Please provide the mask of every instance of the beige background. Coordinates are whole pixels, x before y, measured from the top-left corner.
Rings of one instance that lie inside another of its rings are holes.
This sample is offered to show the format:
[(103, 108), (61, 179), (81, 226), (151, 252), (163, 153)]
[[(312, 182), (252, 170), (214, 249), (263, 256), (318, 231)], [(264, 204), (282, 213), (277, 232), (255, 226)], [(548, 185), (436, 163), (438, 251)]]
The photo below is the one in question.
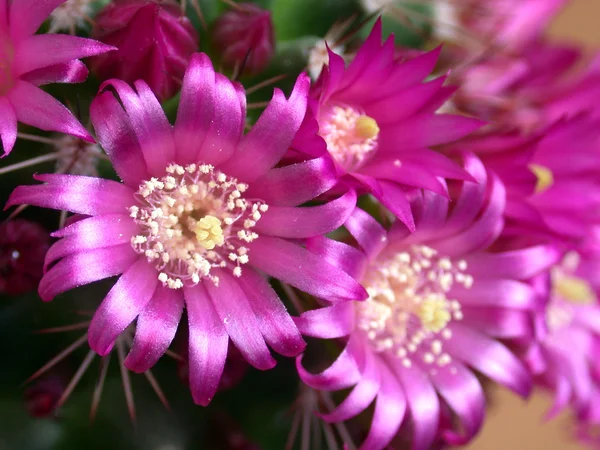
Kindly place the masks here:
[[(488, 415), (488, 419), (480, 436), (467, 449), (472, 450), (576, 450), (588, 448), (577, 444), (570, 440), (568, 431), (570, 424), (568, 412), (549, 422), (543, 422), (543, 415), (551, 403), (550, 398), (540, 392), (527, 403), (504, 390), (498, 390), (492, 393), (492, 407)], [(558, 38), (579, 41), (591, 49), (600, 47), (600, 0), (571, 0), (570, 4), (555, 22), (551, 30), (551, 35)]]

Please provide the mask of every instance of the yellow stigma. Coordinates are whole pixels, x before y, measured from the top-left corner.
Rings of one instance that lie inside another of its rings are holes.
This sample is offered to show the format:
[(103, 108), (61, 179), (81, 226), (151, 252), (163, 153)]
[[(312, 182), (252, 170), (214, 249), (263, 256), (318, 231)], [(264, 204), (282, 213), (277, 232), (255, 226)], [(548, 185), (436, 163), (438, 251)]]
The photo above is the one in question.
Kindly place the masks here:
[(357, 136), (363, 139), (372, 139), (378, 136), (380, 130), (376, 121), (372, 118), (366, 115), (360, 115), (356, 121), (355, 128), (355, 132)]
[(596, 302), (596, 296), (588, 283), (584, 280), (578, 277), (568, 276), (563, 274), (555, 284), (555, 289), (558, 295), (571, 302), (579, 304), (590, 304)]
[(431, 298), (422, 302), (416, 314), (421, 321), (423, 328), (432, 332), (438, 332), (444, 329), (452, 317), (450, 312), (448, 309), (446, 300), (441, 298)]
[(535, 164), (531, 164), (529, 167), (534, 174), (537, 178), (537, 183), (535, 189), (535, 193), (541, 193), (545, 191), (553, 185), (554, 181), (553, 174), (551, 170), (544, 166), (539, 165)]
[(214, 249), (217, 246), (223, 245), (224, 241), (223, 231), (221, 225), (221, 221), (217, 218), (211, 215), (206, 215), (197, 222), (194, 229), (195, 234), (198, 241), (205, 249), (210, 250)]

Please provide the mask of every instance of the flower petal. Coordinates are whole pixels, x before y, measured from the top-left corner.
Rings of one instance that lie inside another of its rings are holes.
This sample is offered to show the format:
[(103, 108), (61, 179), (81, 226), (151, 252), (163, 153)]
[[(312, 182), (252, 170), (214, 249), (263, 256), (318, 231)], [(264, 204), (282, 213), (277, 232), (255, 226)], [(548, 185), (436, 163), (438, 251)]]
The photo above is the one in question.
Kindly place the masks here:
[(462, 434), (452, 430), (443, 430), (442, 435), (449, 444), (455, 446), (467, 444), (480, 430), (485, 416), (485, 396), (482, 388), (476, 377), (465, 367), (461, 364), (454, 362), (452, 366), (454, 370), (451, 374), (447, 369), (431, 374), (431, 379), (437, 391), (458, 417), (461, 426)]
[(19, 204), (26, 204), (59, 210), (63, 210), (86, 215), (95, 215), (116, 213), (121, 214), (127, 212), (133, 201), (133, 190), (115, 181), (83, 176), (54, 174), (33, 175), (36, 180), (48, 183), (43, 185), (21, 186), (17, 187), (10, 196), (5, 208)]
[(337, 180), (334, 166), (330, 157), (324, 156), (306, 161), (271, 170), (264, 176), (254, 182), (248, 191), (248, 195), (253, 198), (258, 198), (273, 206), (296, 206), (313, 199), (334, 186)]
[(439, 420), (439, 402), (437, 394), (430, 380), (428, 375), (415, 364), (408, 368), (404, 367), (398, 360), (394, 362), (394, 369), (402, 384), (412, 419), (412, 429), (411, 448), (414, 450), (428, 450), (431, 446), (438, 430)]
[(130, 352), (125, 360), (125, 366), (134, 372), (141, 373), (151, 368), (164, 354), (174, 339), (181, 317), (184, 305), (183, 293), (178, 290), (163, 287), (159, 285), (149, 303), (141, 312), (137, 320), (133, 345)]
[(44, 276), (40, 282), (38, 290), (40, 297), (45, 301), (51, 300), (57, 295), (70, 289), (123, 273), (127, 269), (138, 259), (139, 255), (134, 252), (131, 246), (128, 242), (120, 246), (96, 249), (71, 255), (64, 258), (51, 268)]
[(130, 217), (120, 214), (112, 214), (93, 217), (81, 220), (70, 226), (70, 234), (53, 244), (46, 254), (44, 265), (46, 271), (50, 264), (68, 255), (98, 248), (112, 247), (130, 242), (131, 238), (136, 234), (137, 226)]
[(452, 333), (452, 338), (445, 342), (445, 346), (453, 357), (467, 364), (497, 382), (511, 389), (525, 398), (530, 393), (532, 386), (531, 376), (519, 361), (503, 344), (467, 327), (455, 323), (450, 326)]
[(174, 133), (177, 146), (177, 161), (187, 164), (197, 162), (196, 158), (211, 127), (215, 111), (215, 73), (210, 59), (205, 53), (195, 53), (192, 57), (184, 76)]
[(303, 335), (323, 339), (332, 339), (341, 338), (349, 335), (353, 332), (355, 325), (355, 305), (351, 302), (347, 302), (304, 312), (298, 317), (294, 317), (294, 321), (299, 330)]
[(382, 364), (380, 364), (381, 380), (381, 386), (377, 396), (374, 413), (369, 432), (366, 439), (361, 445), (360, 450), (365, 450), (382, 449), (386, 448), (397, 433), (405, 417), (407, 403), (405, 395), (400, 385), (394, 375)]
[(365, 355), (365, 350), (362, 344), (358, 342), (356, 338), (352, 336), (341, 353), (333, 363), (325, 370), (317, 374), (313, 374), (307, 371), (302, 365), (302, 355), (296, 359), (296, 365), (299, 375), (303, 382), (315, 389), (330, 391), (345, 389), (354, 385), (360, 381), (362, 377), (359, 366), (362, 366)]
[(229, 338), (222, 321), (214, 309), (213, 304), (202, 284), (192, 287), (185, 287), (184, 292), (189, 324), (189, 376), (191, 393), (195, 403), (206, 406), (210, 403), (218, 388), (223, 371), (227, 354)]
[(561, 257), (561, 253), (555, 246), (547, 245), (541, 245), (519, 250), (498, 253), (485, 253), (481, 252), (471, 255), (467, 259), (468, 267), (468, 271), (475, 279), (490, 278), (488, 277), (511, 279), (526, 280), (534, 276), (557, 262)]
[(371, 259), (380, 253), (383, 248), (387, 245), (387, 234), (384, 228), (375, 219), (362, 209), (356, 208), (346, 222), (345, 226), (350, 233), (358, 243), (363, 250)]
[(242, 87), (238, 83), (234, 83), (218, 72), (215, 76), (215, 101), (214, 114), (211, 120), (211, 127), (207, 134), (197, 155), (195, 160), (214, 165), (218, 165), (227, 160), (233, 155), (240, 141), (245, 123), (245, 94)]
[(105, 82), (101, 85), (99, 92), (103, 91), (108, 87), (114, 88), (125, 109), (133, 128), (144, 156), (149, 173), (154, 176), (164, 176), (166, 166), (173, 161), (175, 154), (175, 147), (172, 128), (167, 119), (158, 101), (148, 86), (144, 81), (139, 80), (134, 83), (137, 93), (125, 82), (113, 79)]
[(17, 119), (15, 110), (7, 98), (3, 97), (0, 97), (0, 136), (2, 144), (4, 156), (9, 154), (14, 146), (17, 136)]
[(298, 78), (289, 99), (277, 88), (272, 99), (250, 132), (243, 137), (236, 153), (223, 167), (223, 171), (248, 182), (255, 180), (264, 174), (278, 163), (289, 148), (302, 122), (306, 112), (308, 90), (310, 85), (310, 80), (306, 74), (301, 74)]
[(10, 2), (9, 11), (9, 20), (11, 37), (14, 41), (18, 41), (27, 36), (34, 34), (41, 25), (56, 8), (66, 0), (20, 0)]
[(31, 71), (25, 74), (21, 75), (21, 79), (36, 86), (46, 85), (52, 83), (81, 83), (86, 80), (89, 72), (85, 64), (78, 60), (73, 60), (66, 63), (51, 66)]
[(376, 360), (377, 357), (368, 351), (365, 357), (365, 367), (361, 379), (351, 392), (336, 409), (326, 414), (320, 414), (320, 417), (327, 422), (339, 422), (350, 419), (365, 410), (373, 401), (379, 392), (381, 379), (380, 368)]
[(362, 286), (342, 270), (324, 261), (301, 246), (285, 240), (269, 236), (262, 236), (248, 245), (251, 265), (278, 279), (317, 297), (330, 301), (357, 300), (366, 299), (368, 295)]
[(7, 96), (14, 108), (18, 121), (35, 127), (45, 131), (56, 131), (66, 133), (82, 139), (89, 142), (94, 142), (93, 138), (68, 109), (49, 94), (29, 83), (21, 80), (18, 80), (14, 87), (7, 95)]
[(136, 188), (142, 180), (150, 178), (147, 169), (143, 154), (131, 122), (128, 116), (112, 94), (107, 91), (98, 95), (93, 101), (90, 107), (90, 116), (99, 142), (109, 156), (118, 175), (129, 186)]
[(88, 338), (90, 347), (100, 355), (104, 356), (110, 352), (117, 338), (135, 319), (146, 306), (151, 299), (158, 285), (157, 270), (143, 257), (139, 257), (137, 261), (128, 268), (109, 292), (95, 313), (89, 327)]
[(360, 280), (366, 268), (368, 261), (365, 254), (361, 251), (347, 244), (330, 239), (323, 236), (319, 236), (306, 240), (306, 247), (309, 251), (322, 258), (330, 264), (343, 270), (355, 279)]
[(278, 353), (290, 357), (296, 356), (304, 350), (306, 344), (285, 306), (275, 291), (263, 277), (250, 268), (245, 268), (238, 281), (247, 296), (253, 311), (259, 323), (260, 329), (267, 344)]
[(343, 225), (355, 208), (357, 196), (353, 190), (348, 190), (344, 195), (323, 205), (308, 207), (298, 207), (270, 206), (257, 223), (255, 229), (256, 233), (289, 238), (308, 238), (324, 234), (334, 230)]
[(244, 292), (233, 277), (224, 271), (215, 271), (215, 275), (219, 278), (218, 286), (209, 280), (203, 283), (212, 301), (213, 305), (227, 332), (232, 341), (249, 363), (260, 370), (271, 369), (277, 363), (273, 359), (262, 335), (259, 322), (256, 317)]
[(82, 58), (101, 54), (112, 50), (116, 50), (116, 48), (91, 39), (82, 38), (65, 34), (41, 34), (32, 36), (19, 43), (15, 50), (15, 63), (13, 69), (15, 72), (15, 76), (20, 76), (34, 70), (65, 63)]

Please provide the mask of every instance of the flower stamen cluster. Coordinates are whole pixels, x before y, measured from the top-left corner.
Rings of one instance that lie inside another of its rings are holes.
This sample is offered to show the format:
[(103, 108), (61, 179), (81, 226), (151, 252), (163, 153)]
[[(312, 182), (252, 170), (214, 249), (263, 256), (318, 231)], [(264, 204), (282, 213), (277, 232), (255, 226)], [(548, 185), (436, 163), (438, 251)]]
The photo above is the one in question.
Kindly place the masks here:
[(260, 237), (252, 229), (268, 207), (265, 203), (248, 201), (242, 195), (249, 187), (206, 164), (192, 164), (185, 166), (170, 164), (166, 170), (167, 174), (161, 178), (153, 178), (140, 184), (137, 196), (139, 204), (130, 207), (130, 214), (143, 231), (132, 238), (131, 243), (135, 251), (144, 255), (155, 264), (159, 273), (158, 278), (165, 286), (174, 289), (182, 288), (185, 283), (198, 284), (202, 278), (208, 278), (218, 285), (219, 277), (211, 273), (212, 268), (229, 268), (234, 276), (241, 277), (243, 265), (249, 262), (248, 248), (243, 245)]
[(451, 363), (451, 357), (443, 351), (442, 339), (449, 340), (452, 334), (448, 326), (452, 320), (461, 320), (463, 316), (460, 303), (448, 296), (455, 282), (469, 289), (473, 283), (473, 277), (465, 273), (468, 264), (463, 260), (454, 263), (448, 258), (439, 256), (436, 250), (426, 246), (416, 245), (372, 267), (365, 277), (365, 285), (370, 298), (357, 306), (358, 316), (358, 326), (366, 335), (372, 348), (377, 352), (391, 351), (407, 368), (412, 365), (411, 359), (418, 354), (425, 363), (442, 367)]
[(326, 141), (328, 150), (337, 162), (348, 171), (356, 168), (377, 149), (378, 139), (380, 129), (375, 119), (362, 113), (354, 107), (334, 105), (323, 113), (320, 123), (321, 128), (319, 133)]

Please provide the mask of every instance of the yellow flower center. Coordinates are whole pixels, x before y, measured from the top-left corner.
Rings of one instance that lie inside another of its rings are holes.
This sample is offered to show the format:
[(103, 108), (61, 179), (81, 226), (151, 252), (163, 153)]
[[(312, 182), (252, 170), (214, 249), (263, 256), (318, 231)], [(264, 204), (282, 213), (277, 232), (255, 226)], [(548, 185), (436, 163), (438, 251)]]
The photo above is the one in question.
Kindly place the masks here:
[(366, 115), (360, 115), (356, 121), (355, 128), (355, 132), (357, 136), (365, 140), (369, 139), (373, 139), (377, 137), (380, 131), (380, 129), (376, 121), (372, 118)]
[(439, 332), (445, 328), (452, 318), (452, 316), (448, 308), (448, 301), (444, 298), (430, 298), (422, 302), (416, 314), (419, 318), (424, 329), (430, 332), (436, 333)]
[(202, 218), (196, 223), (194, 232), (198, 241), (205, 249), (210, 250), (214, 249), (217, 246), (222, 246), (224, 242), (223, 230), (221, 226), (221, 221), (217, 218), (211, 215), (207, 215)]
[(545, 191), (551, 187), (554, 183), (554, 178), (553, 174), (551, 170), (544, 166), (539, 165), (535, 164), (531, 164), (529, 167), (534, 174), (537, 178), (537, 181), (535, 189), (535, 193), (541, 193)]

